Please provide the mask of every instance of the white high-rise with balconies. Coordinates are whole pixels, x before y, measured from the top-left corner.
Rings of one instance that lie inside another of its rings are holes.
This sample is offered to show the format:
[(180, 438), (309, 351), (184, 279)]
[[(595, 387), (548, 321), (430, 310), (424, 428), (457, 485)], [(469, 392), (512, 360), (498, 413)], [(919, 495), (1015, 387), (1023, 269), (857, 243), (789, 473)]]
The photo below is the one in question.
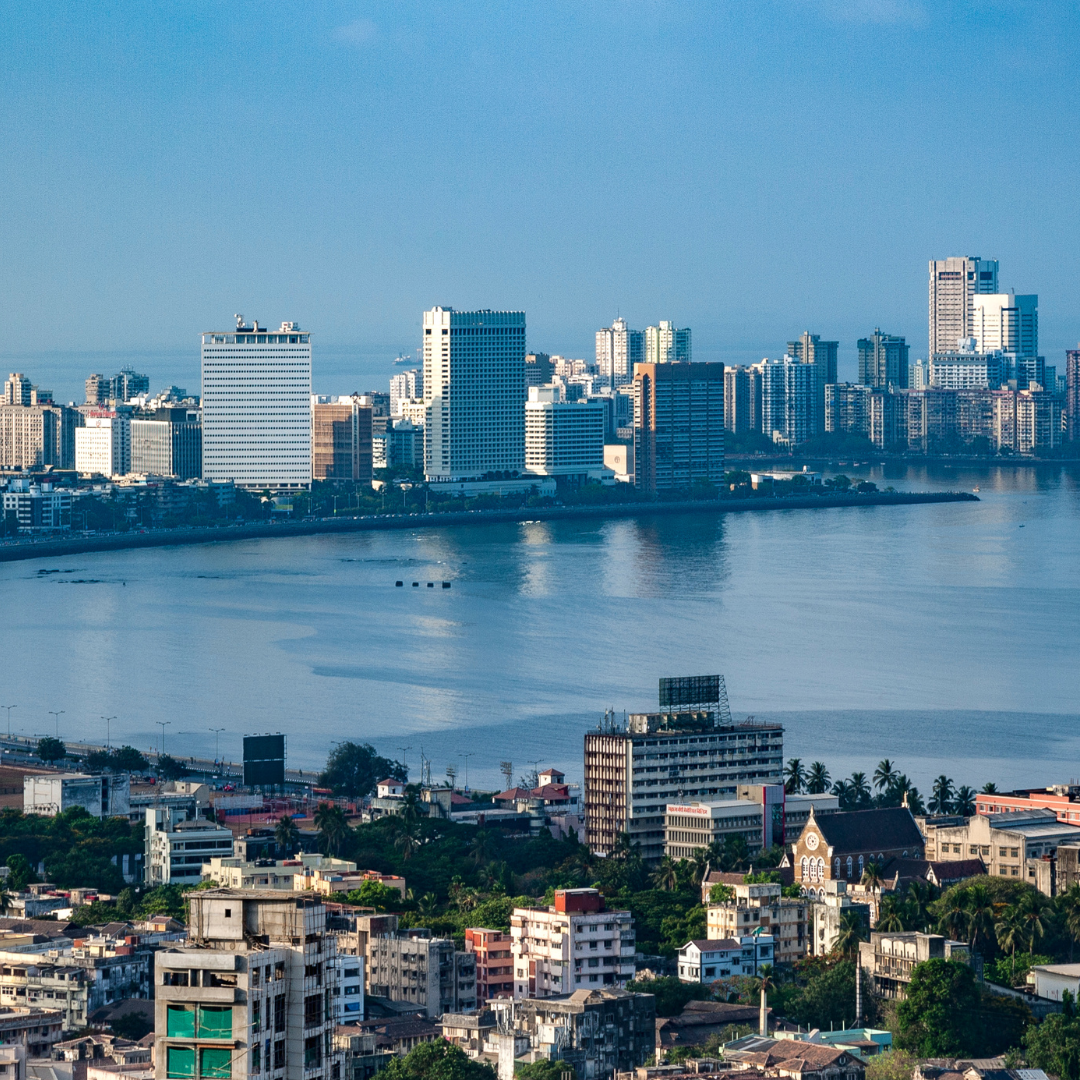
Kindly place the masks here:
[(953, 257), (929, 262), (929, 355), (956, 349), (958, 340), (972, 336), (972, 322), (974, 314), (973, 297), (978, 294), (994, 294), (998, 292), (998, 261), (976, 257)]
[(482, 310), (462, 313), (451, 308), (435, 307), (423, 315), (423, 388), (425, 407), (425, 474), (431, 482), (492, 478), (505, 479), (522, 473), (525, 463), (526, 340), (524, 312)]
[(644, 332), (628, 329), (626, 320), (620, 317), (615, 320), (610, 328), (598, 330), (595, 336), (595, 356), (601, 379), (615, 387), (633, 382), (635, 363), (644, 363)]
[(308, 488), (311, 482), (311, 354), (310, 333), (300, 331), (296, 322), (283, 322), (278, 330), (270, 331), (256, 323), (248, 327), (238, 315), (235, 330), (202, 334), (202, 392), (203, 478), (212, 481), (234, 481), (238, 487), (284, 491)]

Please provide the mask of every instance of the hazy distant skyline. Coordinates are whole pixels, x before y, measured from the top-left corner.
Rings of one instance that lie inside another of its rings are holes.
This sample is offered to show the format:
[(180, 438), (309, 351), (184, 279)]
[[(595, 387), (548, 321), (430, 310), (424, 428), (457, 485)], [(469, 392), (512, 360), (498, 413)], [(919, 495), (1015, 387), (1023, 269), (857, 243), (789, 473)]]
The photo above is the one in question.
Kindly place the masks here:
[(748, 5), (623, 0), (571, 3), (212, 3), (173, 6), (36, 4), (8, 8), (0, 48), (2, 367), (23, 369), (64, 399), (79, 395), (85, 374), (141, 358), (153, 381), (197, 384), (199, 331), (230, 326), (234, 311), (267, 323), (293, 318), (313, 331), (315, 389), (332, 394), (376, 385), (398, 350), (417, 347), (422, 310), (437, 304), (526, 310), (529, 348), (590, 357), (594, 331), (622, 313), (635, 328), (666, 317), (694, 330), (694, 357), (738, 363), (774, 355), (805, 328), (841, 343), (841, 378), (855, 376), (855, 341), (875, 328), (908, 337), (913, 357), (926, 355), (926, 261), (968, 253), (1001, 260), (1001, 288), (1040, 294), (1040, 351), (1058, 366), (1080, 337), (1077, 208), (1080, 16), (1073, 4), (933, 3), (916, 0), (776, 0)]

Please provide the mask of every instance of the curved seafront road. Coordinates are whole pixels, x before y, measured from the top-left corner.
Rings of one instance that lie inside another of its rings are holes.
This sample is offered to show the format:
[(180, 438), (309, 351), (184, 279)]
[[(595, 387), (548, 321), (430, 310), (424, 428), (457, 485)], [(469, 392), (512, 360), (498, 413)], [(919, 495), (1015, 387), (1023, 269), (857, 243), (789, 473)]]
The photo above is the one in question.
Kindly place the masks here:
[(978, 501), (977, 495), (967, 492), (880, 492), (864, 494), (839, 494), (657, 503), (634, 503), (580, 507), (561, 507), (381, 515), (274, 523), (252, 523), (215, 527), (191, 527), (32, 540), (17, 540), (0, 544), (0, 562), (134, 548), (212, 543), (272, 537), (394, 529), (438, 528), (503, 522), (635, 517), (687, 513), (724, 513)]

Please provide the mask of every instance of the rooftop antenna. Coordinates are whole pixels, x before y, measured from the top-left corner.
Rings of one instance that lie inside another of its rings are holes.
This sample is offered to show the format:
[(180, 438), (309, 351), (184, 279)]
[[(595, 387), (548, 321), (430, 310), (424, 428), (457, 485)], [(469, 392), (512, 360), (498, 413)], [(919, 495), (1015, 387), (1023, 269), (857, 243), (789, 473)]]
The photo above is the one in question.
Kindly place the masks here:
[(236, 324), (238, 329), (243, 326), (243, 318), (242, 314), (237, 313), (233, 315), (236, 320)]
[(717, 713), (722, 726), (732, 726), (733, 723), (724, 676), (719, 674)]

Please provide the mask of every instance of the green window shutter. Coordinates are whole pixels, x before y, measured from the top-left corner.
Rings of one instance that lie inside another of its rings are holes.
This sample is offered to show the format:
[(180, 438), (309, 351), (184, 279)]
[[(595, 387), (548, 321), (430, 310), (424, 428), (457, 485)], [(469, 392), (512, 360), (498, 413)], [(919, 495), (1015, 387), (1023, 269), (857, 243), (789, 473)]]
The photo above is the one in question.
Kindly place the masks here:
[(172, 1078), (180, 1078), (184, 1080), (195, 1077), (195, 1053), (193, 1047), (179, 1047), (169, 1046), (167, 1050), (167, 1077)]
[(202, 1048), (200, 1052), (200, 1075), (204, 1078), (231, 1078), (231, 1049), (223, 1048)]
[(223, 1039), (233, 1039), (232, 1012), (232, 1006), (199, 1006), (198, 1038)]
[(167, 1009), (167, 1036), (178, 1038), (195, 1038), (195, 1006), (174, 1005), (170, 1004)]

